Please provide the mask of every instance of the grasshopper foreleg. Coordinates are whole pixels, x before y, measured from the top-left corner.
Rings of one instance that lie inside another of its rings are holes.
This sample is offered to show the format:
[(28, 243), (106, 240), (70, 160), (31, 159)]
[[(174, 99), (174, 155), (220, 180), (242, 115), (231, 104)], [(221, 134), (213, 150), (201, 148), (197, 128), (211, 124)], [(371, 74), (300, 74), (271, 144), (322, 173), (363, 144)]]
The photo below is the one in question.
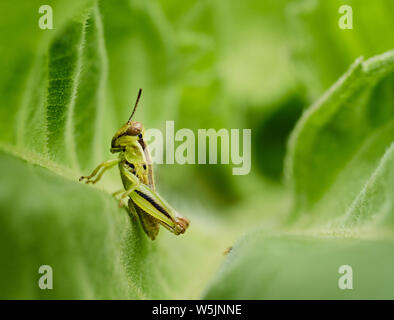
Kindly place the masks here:
[[(103, 175), (105, 171), (106, 171), (114, 166), (119, 163), (120, 160), (118, 159), (112, 159), (114, 160), (109, 160), (102, 163), (97, 166), (90, 175), (86, 176), (81, 176), (79, 179), (79, 181), (86, 179), (85, 183), (91, 183), (93, 184), (99, 181)], [(92, 178), (96, 176), (97, 174), (97, 176), (93, 181)]]

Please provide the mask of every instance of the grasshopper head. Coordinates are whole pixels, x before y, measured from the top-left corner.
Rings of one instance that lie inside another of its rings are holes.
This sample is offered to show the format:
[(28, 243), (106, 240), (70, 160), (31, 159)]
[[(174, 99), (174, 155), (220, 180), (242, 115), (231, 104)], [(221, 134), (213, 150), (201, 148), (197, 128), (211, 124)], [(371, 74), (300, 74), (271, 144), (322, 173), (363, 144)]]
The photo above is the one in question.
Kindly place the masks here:
[(139, 122), (135, 121), (129, 121), (120, 128), (116, 133), (112, 139), (111, 143), (111, 147), (110, 151), (113, 153), (125, 151), (126, 147), (130, 146), (138, 142), (142, 145), (143, 141), (144, 133), (145, 132), (143, 124)]
[(140, 88), (137, 98), (133, 111), (129, 119), (116, 133), (112, 139), (111, 143), (111, 147), (110, 151), (113, 153), (124, 151), (127, 147), (132, 145), (138, 142), (142, 146), (143, 150), (145, 148), (145, 144), (143, 139), (145, 130), (143, 124), (139, 122), (131, 120), (136, 110), (142, 91)]

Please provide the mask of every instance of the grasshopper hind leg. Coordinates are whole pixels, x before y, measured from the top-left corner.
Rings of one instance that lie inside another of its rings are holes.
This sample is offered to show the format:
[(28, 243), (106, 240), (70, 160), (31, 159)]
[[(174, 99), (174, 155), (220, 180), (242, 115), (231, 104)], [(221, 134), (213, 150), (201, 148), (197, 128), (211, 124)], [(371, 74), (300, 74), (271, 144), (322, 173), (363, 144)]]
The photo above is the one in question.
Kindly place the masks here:
[(137, 205), (136, 207), (130, 198), (128, 202), (128, 203), (130, 211), (137, 217), (138, 217), (142, 227), (144, 231), (148, 236), (151, 240), (155, 240), (158, 234), (160, 225), (157, 219), (148, 214), (140, 208)]

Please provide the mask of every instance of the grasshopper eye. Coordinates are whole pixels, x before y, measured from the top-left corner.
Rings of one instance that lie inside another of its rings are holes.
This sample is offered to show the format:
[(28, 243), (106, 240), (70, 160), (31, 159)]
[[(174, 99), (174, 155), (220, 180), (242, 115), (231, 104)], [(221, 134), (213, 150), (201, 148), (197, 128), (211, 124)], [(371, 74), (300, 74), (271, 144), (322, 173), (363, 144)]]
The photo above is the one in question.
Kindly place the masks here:
[(141, 138), (142, 138), (142, 133), (138, 134), (138, 137)]
[(143, 127), (141, 123), (137, 122), (132, 122), (128, 129), (127, 128), (126, 134), (130, 136), (136, 136), (140, 137)]

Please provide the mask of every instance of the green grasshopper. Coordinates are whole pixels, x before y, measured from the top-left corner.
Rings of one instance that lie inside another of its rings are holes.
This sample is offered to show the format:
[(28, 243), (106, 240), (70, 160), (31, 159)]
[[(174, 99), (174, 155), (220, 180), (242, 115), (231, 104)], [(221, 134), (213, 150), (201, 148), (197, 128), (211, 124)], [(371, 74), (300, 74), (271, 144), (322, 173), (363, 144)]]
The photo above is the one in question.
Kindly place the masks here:
[(119, 206), (122, 207), (126, 198), (129, 197), (128, 204), (129, 213), (139, 217), (143, 229), (150, 239), (154, 240), (159, 232), (159, 225), (163, 226), (176, 235), (183, 234), (189, 226), (189, 220), (181, 216), (155, 191), (155, 187), (152, 162), (149, 151), (144, 139), (145, 130), (142, 123), (132, 120), (142, 92), (140, 88), (133, 110), (129, 119), (115, 134), (112, 139), (110, 153), (119, 153), (118, 159), (109, 160), (104, 162), (97, 166), (89, 176), (81, 176), (79, 181), (86, 179), (86, 183), (94, 183), (98, 182), (106, 171), (118, 164), (124, 189), (114, 193), (114, 196), (120, 194), (120, 199)]

